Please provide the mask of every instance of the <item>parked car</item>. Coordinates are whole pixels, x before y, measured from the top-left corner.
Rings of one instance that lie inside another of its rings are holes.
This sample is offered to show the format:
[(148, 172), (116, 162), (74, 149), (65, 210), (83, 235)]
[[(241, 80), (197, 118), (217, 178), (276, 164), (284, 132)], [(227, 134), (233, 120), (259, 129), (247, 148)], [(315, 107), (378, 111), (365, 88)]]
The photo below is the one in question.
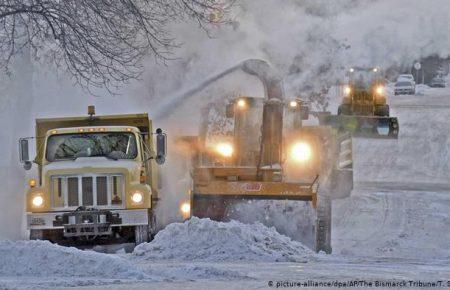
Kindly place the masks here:
[(395, 95), (404, 94), (415, 94), (415, 84), (412, 82), (406, 79), (402, 79), (398, 81), (397, 81), (395, 85), (394, 92)]
[(411, 81), (415, 86), (415, 80), (413, 75), (411, 74), (400, 74), (397, 78), (397, 82), (404, 80), (408, 80)]
[(446, 87), (446, 83), (444, 78), (440, 76), (436, 76), (430, 81), (429, 86), (432, 87), (442, 87), (440, 88)]

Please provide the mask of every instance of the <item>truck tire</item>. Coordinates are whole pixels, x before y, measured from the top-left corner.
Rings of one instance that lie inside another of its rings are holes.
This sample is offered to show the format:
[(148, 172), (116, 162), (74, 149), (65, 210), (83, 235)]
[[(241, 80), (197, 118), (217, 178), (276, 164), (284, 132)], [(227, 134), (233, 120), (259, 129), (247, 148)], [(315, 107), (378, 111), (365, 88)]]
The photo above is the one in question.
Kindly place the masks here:
[(157, 226), (156, 215), (153, 213), (152, 209), (149, 213), (149, 241), (153, 240), (153, 239), (157, 232)]
[(135, 244), (138, 245), (149, 241), (149, 226), (147, 225), (138, 225), (140, 226), (135, 226)]
[(376, 106), (375, 108), (374, 115), (377, 116), (381, 116), (385, 117), (384, 116), (388, 117), (389, 115), (389, 107), (388, 105), (385, 105), (381, 106)]
[(338, 115), (351, 115), (351, 105), (347, 104), (341, 104), (340, 106), (339, 104), (338, 111)]
[(30, 230), (30, 240), (45, 240), (49, 241), (53, 243), (63, 244), (67, 241), (64, 238), (62, 229), (48, 229), (44, 230)]
[(30, 240), (43, 240), (44, 238), (44, 231), (42, 230), (31, 229), (30, 232)]
[(317, 196), (317, 214), (315, 226), (315, 252), (324, 252), (327, 254), (331, 254), (332, 250), (331, 243), (331, 223), (332, 213), (331, 211), (332, 207), (331, 198), (326, 196)]

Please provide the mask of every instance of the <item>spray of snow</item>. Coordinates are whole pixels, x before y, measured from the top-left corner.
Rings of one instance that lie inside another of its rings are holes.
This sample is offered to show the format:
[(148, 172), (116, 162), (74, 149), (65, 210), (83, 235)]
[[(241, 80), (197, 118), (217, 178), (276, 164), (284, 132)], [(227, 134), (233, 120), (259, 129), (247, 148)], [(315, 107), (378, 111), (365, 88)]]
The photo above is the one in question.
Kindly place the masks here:
[(300, 201), (272, 201), (256, 200), (239, 203), (235, 205), (229, 213), (229, 218), (236, 219), (244, 223), (251, 223), (260, 222), (268, 227), (274, 227), (280, 233), (287, 236), (296, 241), (298, 241), (312, 249), (314, 248), (315, 237), (314, 233), (315, 217), (315, 211), (310, 202)]
[(172, 259), (187, 261), (303, 261), (313, 258), (313, 253), (304, 245), (278, 233), (274, 228), (268, 228), (260, 223), (250, 224), (243, 224), (234, 220), (226, 223), (213, 221), (209, 219), (200, 219), (195, 217), (183, 223), (174, 223), (169, 225), (157, 234), (152, 242), (139, 245), (134, 249), (134, 255), (150, 260)]
[[(113, 98), (105, 92), (102, 98), (94, 98), (73, 86), (63, 73), (55, 77), (54, 70), (41, 66), (34, 66), (28, 61), (16, 63), (13, 79), (1, 75), (0, 121), (9, 129), (0, 131), (0, 143), (4, 145), (0, 153), (0, 183), (5, 186), (1, 194), (0, 217), (18, 222), (0, 225), (0, 238), (18, 238), (24, 235), (23, 226), (25, 175), (17, 162), (17, 137), (33, 135), (33, 121), (36, 117), (75, 116), (85, 113), (86, 105), (96, 104), (98, 114), (138, 112), (147, 111), (153, 114), (202, 81), (248, 58), (262, 58), (272, 63), (285, 79), (287, 97), (304, 93), (333, 83), (342, 77), (343, 68), (353, 64), (402, 67), (421, 57), (436, 55), (446, 57), (450, 55), (450, 37), (444, 28), (450, 26), (449, 10), (450, 2), (446, 0), (425, 1), (395, 0), (344, 0), (338, 1), (316, 0), (299, 1), (293, 0), (284, 1), (282, 6), (278, 0), (240, 1), (233, 12), (234, 20), (232, 24), (214, 29), (210, 33), (214, 37), (209, 37), (194, 24), (173, 24), (174, 37), (184, 45), (175, 52), (178, 58), (165, 66), (149, 61), (142, 82), (131, 84), (121, 90), (122, 96)], [(202, 97), (172, 108), (172, 118), (155, 120), (155, 124), (167, 129), (170, 136), (192, 134), (198, 127), (199, 109), (205, 101), (216, 97), (221, 99), (226, 92), (219, 90), (202, 91)], [(161, 205), (167, 215), (178, 212), (178, 205), (184, 197), (188, 184), (161, 191), (166, 196)], [(241, 87), (250, 88), (255, 96), (260, 93), (259, 82), (238, 76), (231, 82), (222, 85), (239, 94)], [(162, 173), (168, 173), (180, 163), (170, 161), (170, 155)], [(185, 173), (180, 176), (169, 175), (173, 179), (183, 178)], [(36, 172), (28, 172), (27, 177), (35, 177)]]
[[(193, 30), (188, 26), (176, 27), (182, 40), (187, 44), (178, 52), (182, 59), (155, 73), (150, 69), (148, 73), (148, 81), (145, 86), (156, 102), (152, 112), (156, 112), (181, 98), (197, 84), (233, 66), (247, 58), (261, 58), (270, 62), (283, 75), (287, 98), (299, 95), (305, 96), (308, 92), (332, 85), (344, 78), (344, 70), (350, 66), (356, 65), (379, 66), (386, 68), (394, 67), (400, 70), (408, 69), (413, 61), (430, 55), (450, 56), (450, 38), (441, 27), (449, 26), (450, 20), (446, 13), (450, 8), (450, 2), (443, 0), (434, 2), (398, 0), (394, 1), (355, 1), (351, 0), (333, 1), (286, 1), (279, 5), (279, 1), (263, 0), (261, 1), (242, 1), (237, 9), (235, 21), (232, 25), (212, 31), (214, 38), (209, 38)], [(169, 131), (174, 132), (173, 128), (178, 128), (180, 123), (187, 124), (187, 131), (192, 131), (198, 128), (199, 108), (203, 107), (205, 102), (224, 97), (225, 91), (206, 89), (179, 107), (175, 106), (171, 108), (172, 119), (165, 122)], [(258, 89), (251, 87), (260, 85), (258, 81), (245, 79), (240, 80), (237, 76), (232, 83), (220, 83), (222, 87), (236, 90), (243, 84), (250, 88), (254, 96), (258, 95)], [(168, 203), (179, 205), (174, 201), (190, 187), (176, 189)], [(340, 102), (340, 94), (333, 94), (330, 104)], [(160, 106), (157, 101), (166, 100)]]

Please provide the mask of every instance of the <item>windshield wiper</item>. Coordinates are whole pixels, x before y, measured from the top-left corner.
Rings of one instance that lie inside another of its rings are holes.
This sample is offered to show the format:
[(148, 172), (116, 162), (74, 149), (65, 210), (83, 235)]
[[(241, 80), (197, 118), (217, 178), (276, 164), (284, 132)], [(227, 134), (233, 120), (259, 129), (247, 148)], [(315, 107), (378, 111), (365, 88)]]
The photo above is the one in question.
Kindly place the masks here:
[(114, 160), (116, 161), (119, 159), (112, 156), (106, 155), (95, 155), (93, 156), (76, 156), (68, 158), (60, 159), (61, 160), (69, 160), (74, 161), (79, 158), (82, 157), (104, 157), (110, 160)]
[(113, 157), (109, 155), (101, 155), (108, 159), (117, 161), (119, 159), (114, 157)]

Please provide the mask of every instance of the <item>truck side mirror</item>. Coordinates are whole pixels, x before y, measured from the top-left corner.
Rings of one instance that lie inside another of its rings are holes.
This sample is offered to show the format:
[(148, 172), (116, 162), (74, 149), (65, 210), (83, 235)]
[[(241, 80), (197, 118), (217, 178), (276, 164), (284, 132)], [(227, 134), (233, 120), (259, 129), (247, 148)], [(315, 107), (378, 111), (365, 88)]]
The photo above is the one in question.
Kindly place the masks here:
[(155, 159), (157, 163), (161, 165), (165, 162), (165, 158), (167, 153), (167, 134), (163, 133), (162, 129), (158, 128), (156, 131), (157, 135), (156, 136), (156, 157)]
[(231, 103), (226, 105), (226, 117), (229, 118), (234, 118), (235, 110), (234, 112), (235, 108), (235, 104), (233, 103)]
[(308, 120), (309, 118), (309, 110), (310, 112), (309, 106), (305, 105), (301, 105), (300, 109), (301, 119), (304, 120)]
[(25, 170), (27, 170), (31, 169), (32, 165), (32, 164), (29, 160), (29, 148), (28, 144), (29, 144), (28, 140), (26, 139), (21, 138), (19, 141), (19, 146), (20, 162), (23, 163), (23, 166)]

